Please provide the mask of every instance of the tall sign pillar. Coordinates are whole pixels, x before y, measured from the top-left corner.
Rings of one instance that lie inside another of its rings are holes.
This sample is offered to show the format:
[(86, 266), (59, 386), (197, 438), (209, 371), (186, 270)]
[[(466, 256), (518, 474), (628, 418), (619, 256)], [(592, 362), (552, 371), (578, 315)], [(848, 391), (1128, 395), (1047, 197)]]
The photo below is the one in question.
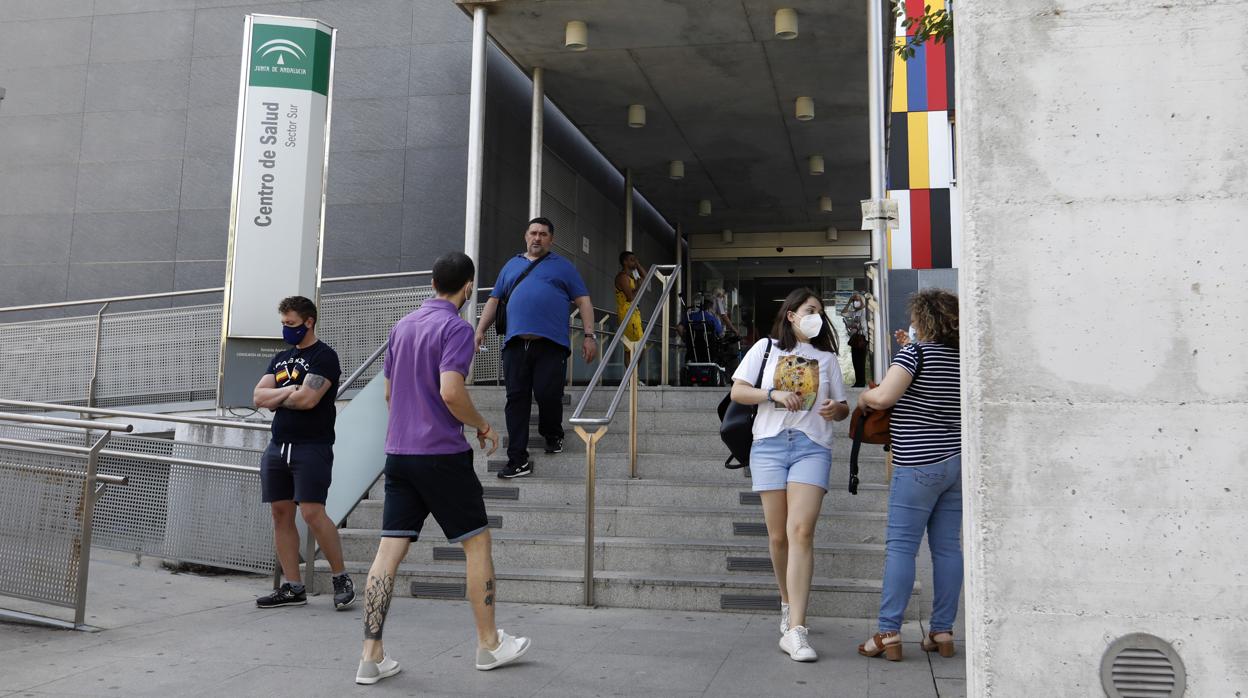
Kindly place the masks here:
[(245, 19), (229, 230), (218, 391), (218, 407), (250, 406), (252, 389), (273, 354), (284, 348), (276, 309), (281, 299), (298, 294), (319, 302), (331, 96), (336, 30), (315, 19), (250, 14)]

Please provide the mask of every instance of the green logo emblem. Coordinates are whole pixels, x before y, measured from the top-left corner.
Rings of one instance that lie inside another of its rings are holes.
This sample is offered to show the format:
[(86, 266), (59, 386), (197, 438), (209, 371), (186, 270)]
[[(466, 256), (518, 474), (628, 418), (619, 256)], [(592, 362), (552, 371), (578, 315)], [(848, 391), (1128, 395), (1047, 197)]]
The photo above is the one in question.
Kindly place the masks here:
[(276, 87), (314, 91), (326, 96), (328, 91), (331, 40), (328, 33), (310, 28), (271, 24), (254, 24), (252, 30), (252, 50), (249, 82), (250, 86)]

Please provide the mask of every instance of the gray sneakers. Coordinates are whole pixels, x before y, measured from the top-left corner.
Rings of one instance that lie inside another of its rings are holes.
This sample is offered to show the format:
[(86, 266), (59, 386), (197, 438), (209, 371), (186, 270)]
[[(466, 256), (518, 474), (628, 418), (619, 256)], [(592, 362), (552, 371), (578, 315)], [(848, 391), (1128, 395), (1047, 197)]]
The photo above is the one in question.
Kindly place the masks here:
[(478, 648), (475, 667), (479, 670), (486, 671), (508, 664), (520, 658), (530, 646), (530, 639), (525, 637), (516, 637), (508, 635), (500, 627), (497, 631), (500, 642), (499, 646), (493, 650)]
[(399, 673), (400, 665), (386, 654), (380, 662), (373, 662), (361, 659), (355, 680), (357, 684), (370, 685), (375, 684), (384, 679)]

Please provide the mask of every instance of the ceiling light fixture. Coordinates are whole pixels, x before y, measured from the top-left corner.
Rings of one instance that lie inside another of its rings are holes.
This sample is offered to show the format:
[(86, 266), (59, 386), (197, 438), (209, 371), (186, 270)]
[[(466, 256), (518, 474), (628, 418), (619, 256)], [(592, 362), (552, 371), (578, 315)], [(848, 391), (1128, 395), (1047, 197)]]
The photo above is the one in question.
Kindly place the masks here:
[(699, 201), (698, 208), (698, 215), (702, 217), (710, 216), (712, 211), (712, 206), (710, 201), (704, 199)]
[(819, 175), (823, 175), (825, 171), (825, 165), (823, 155), (811, 155), (809, 158), (809, 174), (817, 176)]
[(791, 40), (797, 38), (798, 34), (798, 18), (796, 10), (789, 8), (784, 8), (776, 10), (774, 24), (775, 37), (784, 40)]
[(632, 128), (643, 128), (646, 124), (646, 110), (644, 105), (638, 104), (633, 104), (628, 106), (628, 125)]
[(685, 174), (685, 169), (683, 161), (679, 160), (674, 160), (669, 162), (669, 178), (673, 180), (680, 180), (684, 178)]
[(832, 199), (828, 196), (820, 196), (818, 202), (819, 200), (819, 207), (821, 212), (828, 213), (832, 212)]
[(721, 231), (721, 241), (726, 244), (731, 244), (733, 241), (733, 231), (729, 229), (725, 229)]
[(813, 98), (806, 96), (798, 96), (795, 102), (795, 112), (796, 118), (800, 121), (807, 121), (814, 119), (814, 105)]
[(566, 24), (565, 31), (565, 47), (570, 50), (575, 51), (583, 51), (587, 49), (588, 43), (588, 34), (585, 22), (578, 20), (571, 20)]
[(829, 226), (825, 232), (825, 242), (835, 242), (838, 240), (839, 234), (838, 228), (835, 226)]

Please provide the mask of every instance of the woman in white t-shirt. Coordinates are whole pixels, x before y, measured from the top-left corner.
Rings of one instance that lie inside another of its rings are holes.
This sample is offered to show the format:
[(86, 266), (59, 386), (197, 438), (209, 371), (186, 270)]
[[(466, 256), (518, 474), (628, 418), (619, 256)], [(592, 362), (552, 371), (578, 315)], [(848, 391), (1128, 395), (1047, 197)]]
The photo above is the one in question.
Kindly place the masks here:
[[(753, 443), (749, 462), (754, 491), (760, 492), (768, 532), (770, 553), (782, 600), (780, 648), (797, 661), (813, 661), (818, 657), (808, 642), (805, 616), (813, 572), (814, 529), (828, 484), (834, 433), (830, 422), (844, 420), (849, 413), (837, 357), (836, 340), (819, 297), (809, 288), (798, 288), (785, 297), (771, 334), (753, 345), (734, 374), (731, 399), (739, 404), (760, 405), (753, 426)], [(762, 367), (762, 388), (753, 387)]]

